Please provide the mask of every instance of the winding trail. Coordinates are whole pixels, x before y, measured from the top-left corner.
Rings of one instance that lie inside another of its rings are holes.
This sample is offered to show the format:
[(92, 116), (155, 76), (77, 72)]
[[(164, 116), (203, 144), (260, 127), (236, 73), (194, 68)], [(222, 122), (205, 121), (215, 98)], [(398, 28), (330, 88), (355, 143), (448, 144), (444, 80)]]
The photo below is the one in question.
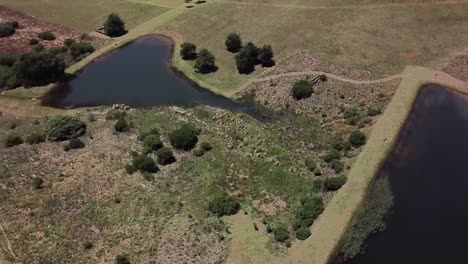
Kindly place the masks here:
[(372, 80), (356, 80), (350, 79), (340, 76), (320, 71), (302, 71), (298, 72), (291, 72), (279, 74), (274, 75), (262, 78), (257, 78), (250, 83), (254, 83), (268, 81), (285, 77), (290, 76), (313, 75), (318, 75), (325, 74), (329, 78), (348, 83), (360, 85), (382, 83), (390, 81), (397, 79), (400, 79), (404, 76), (401, 74), (392, 75), (384, 78)]
[(5, 239), (4, 240), (6, 245), (6, 249), (8, 250), (4, 250), (10, 253), (12, 257), (16, 259), (16, 255), (14, 253), (12, 249), (11, 244), (3, 227), (1, 223), (0, 224), (0, 230), (2, 233)]

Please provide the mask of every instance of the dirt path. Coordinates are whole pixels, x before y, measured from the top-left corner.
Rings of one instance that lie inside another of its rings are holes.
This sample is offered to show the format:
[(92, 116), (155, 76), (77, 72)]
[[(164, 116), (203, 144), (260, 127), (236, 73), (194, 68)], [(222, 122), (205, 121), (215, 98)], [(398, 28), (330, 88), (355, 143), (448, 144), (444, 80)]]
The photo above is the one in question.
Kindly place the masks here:
[(303, 71), (299, 72), (291, 72), (274, 75), (268, 77), (260, 78), (253, 80), (252, 83), (254, 83), (273, 80), (276, 79), (289, 76), (314, 75), (319, 75), (324, 74), (329, 78), (337, 80), (343, 82), (360, 85), (371, 84), (382, 83), (402, 78), (402, 74), (398, 74), (389, 76), (384, 78), (372, 80), (365, 80), (365, 81), (349, 79), (336, 75), (329, 73), (318, 71)]
[(4, 238), (5, 239), (0, 240), (0, 245), (3, 247), (1, 248), (5, 247), (3, 244), (3, 241), (6, 245), (6, 248), (4, 248), (6, 252), (8, 252), (10, 253), (12, 257), (16, 259), (16, 255), (14, 253), (12, 249), (11, 244), (3, 227), (1, 223), (0, 224), (0, 230)]
[(321, 9), (370, 9), (386, 7), (401, 7), (422, 6), (445, 5), (468, 4), (468, 1), (446, 1), (442, 2), (422, 3), (397, 3), (362, 5), (342, 5), (338, 6), (324, 5), (315, 6), (307, 5), (281, 4), (267, 3), (263, 3), (247, 2), (228, 0), (218, 0), (215, 2), (221, 2), (242, 5), (256, 6), (273, 7), (285, 8), (308, 9), (312, 10)]

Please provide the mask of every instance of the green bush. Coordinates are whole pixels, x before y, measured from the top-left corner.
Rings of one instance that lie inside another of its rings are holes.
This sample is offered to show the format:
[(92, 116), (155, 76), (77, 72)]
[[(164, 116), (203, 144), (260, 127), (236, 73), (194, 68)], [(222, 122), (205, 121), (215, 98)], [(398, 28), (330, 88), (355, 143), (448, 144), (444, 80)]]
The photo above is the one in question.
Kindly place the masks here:
[(32, 135), (27, 136), (25, 140), (27, 143), (32, 145), (41, 143), (45, 141), (45, 136), (42, 134), (36, 133), (30, 134)]
[(274, 55), (272, 49), (270, 45), (265, 45), (259, 49), (259, 53), (258, 58), (259, 62), (265, 67), (270, 67), (274, 65), (273, 57)]
[(19, 145), (23, 143), (23, 139), (18, 135), (12, 134), (6, 137), (5, 143), (5, 147), (9, 148), (14, 146)]
[(324, 183), (324, 188), (325, 186), (326, 191), (335, 191), (339, 189), (346, 183), (347, 179), (347, 177), (343, 175), (339, 176), (336, 176), (327, 178)]
[(206, 49), (202, 49), (199, 53), (197, 58), (196, 58), (194, 67), (197, 72), (202, 73), (206, 73), (213, 72), (216, 70), (215, 59), (214, 55), (211, 52)]
[(289, 233), (286, 227), (281, 225), (281, 226), (276, 227), (273, 231), (274, 235), (274, 239), (279, 242), (284, 242), (289, 239)]
[(95, 51), (95, 48), (90, 44), (86, 42), (73, 42), (70, 46), (70, 52), (71, 56), (75, 59), (84, 54), (91, 53)]
[(1, 23), (0, 26), (0, 38), (2, 38), (7, 37), (12, 35), (16, 32), (15, 27), (8, 23)]
[(248, 74), (254, 71), (256, 66), (259, 62), (258, 58), (259, 50), (253, 43), (249, 42), (245, 46), (241, 48), (240, 52), (235, 56), (235, 60), (238, 72), (242, 74)]
[(172, 163), (176, 161), (175, 156), (174, 158), (173, 152), (170, 148), (164, 147), (163, 147), (156, 152), (157, 158), (158, 163), (161, 165), (167, 165)]
[(196, 59), (197, 55), (196, 50), (196, 45), (192, 43), (186, 42), (185, 42), (181, 44), (180, 50), (180, 54), (183, 60), (191, 60)]
[(143, 141), (144, 141), (145, 138), (150, 135), (155, 135), (160, 136), (159, 130), (156, 128), (152, 128), (148, 130), (140, 131), (140, 132), (138, 136), (138, 140)]
[(237, 199), (233, 197), (226, 193), (217, 196), (212, 199), (209, 203), (209, 209), (211, 212), (219, 217), (226, 215), (231, 215), (237, 213), (240, 208), (240, 204), (237, 200)]
[(198, 137), (197, 136), (199, 132), (193, 125), (187, 124), (183, 124), (180, 128), (175, 130), (169, 135), (169, 139), (171, 144), (174, 148), (188, 151), (194, 148), (198, 141)]
[(105, 119), (108, 120), (115, 120), (124, 119), (127, 115), (127, 113), (123, 111), (117, 111), (111, 110), (106, 113)]
[(53, 141), (60, 141), (67, 140), (79, 137), (85, 134), (86, 130), (86, 124), (79, 119), (75, 117), (67, 116), (57, 116), (47, 121), (46, 125), (45, 134), (47, 139)]
[(49, 31), (44, 31), (40, 33), (39, 32), (38, 37), (43, 40), (51, 41), (56, 39), (55, 35)]
[(310, 229), (306, 227), (302, 227), (296, 230), (296, 237), (300, 240), (304, 240), (308, 238), (309, 236), (310, 238), (311, 233)]
[(336, 173), (340, 173), (342, 172), (344, 168), (344, 164), (338, 160), (335, 159), (330, 162), (331, 167)]
[(207, 152), (211, 150), (212, 150), (212, 145), (208, 142), (205, 141), (201, 143), (200, 148), (202, 150), (205, 152)]
[(228, 51), (234, 53), (238, 52), (241, 49), (242, 45), (242, 41), (239, 34), (235, 33), (230, 33), (227, 37), (225, 41), (225, 44)]
[(350, 142), (353, 146), (358, 147), (364, 145), (366, 142), (366, 135), (362, 132), (358, 130), (353, 130), (355, 131), (352, 131), (349, 137), (349, 144)]
[(39, 44), (37, 45), (33, 48), (34, 53), (35, 52), (38, 53), (44, 51), (44, 49), (45, 49), (43, 45)]
[(114, 13), (113, 13), (109, 15), (104, 24), (104, 30), (106, 34), (112, 37), (118, 37), (123, 35), (126, 34), (125, 24), (118, 14)]
[(83, 248), (87, 250), (91, 249), (93, 247), (93, 243), (89, 241), (87, 241), (83, 243)]
[(314, 172), (317, 167), (317, 166), (316, 162), (312, 159), (309, 158), (305, 160), (305, 166), (307, 167), (309, 171)]
[(328, 163), (332, 161), (333, 160), (339, 160), (341, 157), (340, 152), (335, 149), (332, 149), (323, 156), (323, 160)]
[(292, 93), (293, 97), (297, 100), (308, 98), (313, 94), (313, 84), (310, 82), (306, 80), (301, 80), (295, 82), (292, 88)]
[(305, 197), (301, 200), (301, 204), (296, 213), (296, 218), (295, 222), (296, 230), (300, 227), (310, 227), (317, 217), (323, 212), (324, 208), (324, 204), (322, 198), (315, 196), (310, 197)]
[(372, 107), (369, 107), (367, 112), (368, 116), (375, 116), (381, 114), (382, 110), (380, 107), (374, 106), (370, 106)]
[(40, 189), (43, 187), (43, 179), (38, 177), (34, 177), (31, 184), (33, 189), (35, 190)]
[(146, 172), (153, 173), (158, 171), (158, 167), (156, 166), (155, 161), (151, 158), (145, 155), (138, 155), (140, 156), (134, 158), (132, 162), (132, 166), (137, 170), (141, 172)]
[(346, 120), (347, 120), (349, 124), (355, 126), (363, 117), (363, 115), (361, 111), (356, 107), (350, 107), (346, 109), (345, 108), (344, 116)]
[(75, 138), (71, 139), (69, 143), (68, 144), (68, 145), (70, 149), (78, 149), (83, 148), (85, 147), (85, 143), (83, 142), (78, 138)]
[(194, 156), (199, 157), (203, 156), (205, 153), (202, 149), (195, 149), (193, 152)]
[(135, 172), (135, 169), (133, 165), (131, 164), (127, 164), (126, 166), (125, 164), (125, 169), (128, 174), (131, 175)]
[(7, 66), (11, 67), (11, 65), (12, 67), (18, 58), (18, 56), (13, 54), (3, 54), (1, 55), (0, 56), (0, 65)]
[(131, 264), (131, 263), (127, 255), (117, 255), (115, 258), (115, 264)]
[(146, 136), (145, 139), (144, 138), (143, 143), (145, 150), (151, 151), (155, 151), (163, 147), (163, 143), (161, 142), (160, 137), (158, 134), (153, 134)]
[[(65, 64), (64, 59), (61, 55), (48, 52), (42, 52), (41, 51), (34, 53), (29, 53), (21, 55), (16, 62), (13, 67), (16, 74), (17, 81), (26, 87), (44, 85), (60, 80), (65, 76)], [(39, 44), (34, 47), (35, 50), (43, 46)]]
[(68, 38), (64, 40), (64, 44), (66, 47), (70, 47), (72, 44), (76, 42), (74, 39)]
[(130, 127), (129, 126), (128, 122), (123, 118), (119, 118), (121, 119), (118, 119), (114, 126), (115, 131), (118, 132), (123, 132), (128, 131)]

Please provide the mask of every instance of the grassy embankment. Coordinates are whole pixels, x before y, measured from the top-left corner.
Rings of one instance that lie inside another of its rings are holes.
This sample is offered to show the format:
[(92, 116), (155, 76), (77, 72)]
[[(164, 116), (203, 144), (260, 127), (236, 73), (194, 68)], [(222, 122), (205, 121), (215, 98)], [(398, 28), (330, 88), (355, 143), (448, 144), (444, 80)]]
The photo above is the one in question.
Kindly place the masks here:
[(275, 259), (262, 243), (265, 237), (251, 235), (252, 231), (247, 227), (248, 217), (239, 215), (233, 217), (229, 220), (233, 226), (233, 253), (231, 257), (231, 263), (326, 263), (336, 250), (347, 229), (349, 223), (353, 215), (360, 206), (369, 186), (383, 161), (391, 150), (397, 138), (400, 129), (409, 114), (420, 87), (427, 83), (438, 83), (459, 91), (468, 93), (468, 84), (455, 79), (444, 73), (419, 67), (407, 67), (403, 74), (403, 78), (397, 91), (392, 100), (387, 107), (383, 115), (374, 126), (369, 139), (363, 150), (357, 158), (348, 175), (348, 181), (338, 193), (331, 200), (322, 214), (312, 228), (312, 235), (308, 240), (294, 244), (287, 256)]

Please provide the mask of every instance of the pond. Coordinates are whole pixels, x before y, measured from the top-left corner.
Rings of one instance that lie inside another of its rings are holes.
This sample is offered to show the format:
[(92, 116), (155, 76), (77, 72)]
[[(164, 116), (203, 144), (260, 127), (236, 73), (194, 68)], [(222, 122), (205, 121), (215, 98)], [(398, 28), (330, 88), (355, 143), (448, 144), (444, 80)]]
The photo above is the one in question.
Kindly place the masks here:
[(177, 73), (172, 70), (170, 60), (173, 47), (173, 42), (168, 38), (157, 35), (148, 35), (138, 39), (131, 43), (98, 59), (86, 67), (67, 83), (58, 86), (51, 90), (41, 101), (45, 105), (61, 108), (69, 108), (118, 104), (144, 107), (168, 105), (187, 106), (206, 105), (223, 108), (233, 111), (240, 111), (251, 112), (256, 110), (251, 104), (241, 104), (197, 86), (187, 78)]
[(387, 226), (384, 231), (370, 236), (366, 242), (364, 254), (344, 263), (358, 264), (413, 263), (466, 263), (466, 239), (468, 235), (468, 161), (468, 97), (457, 93), (437, 85), (432, 84), (421, 88), (410, 115), (399, 136), (397, 144), (381, 168), (378, 177), (388, 177), (394, 197), (393, 209), (386, 220)]

